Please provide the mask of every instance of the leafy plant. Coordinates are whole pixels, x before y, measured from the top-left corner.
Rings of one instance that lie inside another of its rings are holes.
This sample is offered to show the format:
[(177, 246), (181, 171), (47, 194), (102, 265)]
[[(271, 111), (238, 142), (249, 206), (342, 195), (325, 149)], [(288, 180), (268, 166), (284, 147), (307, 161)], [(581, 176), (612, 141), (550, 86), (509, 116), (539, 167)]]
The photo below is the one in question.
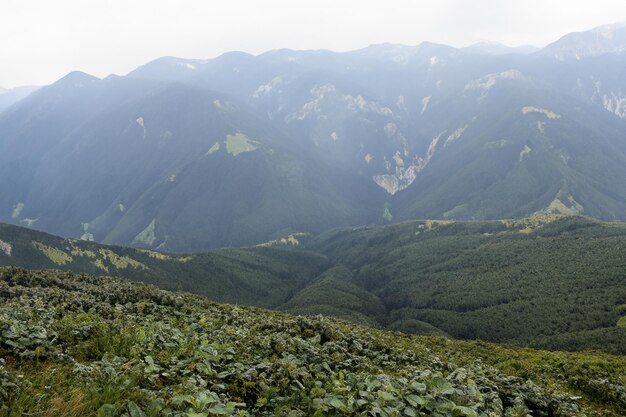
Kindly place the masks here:
[[(544, 352), (433, 338), (423, 338), (365, 328), (324, 317), (294, 317), (279, 313), (231, 305), (219, 305), (198, 296), (164, 291), (150, 286), (116, 279), (50, 271), (33, 272), (14, 268), (0, 269), (0, 354), (6, 359), (0, 365), (0, 416), (39, 414), (46, 416), (148, 417), (271, 416), (431, 416), (454, 417), (534, 415), (568, 416), (589, 415), (622, 415), (625, 393), (623, 377), (626, 366), (624, 358), (598, 354), (570, 357)], [(502, 362), (505, 357), (517, 355), (519, 366), (511, 367)]]

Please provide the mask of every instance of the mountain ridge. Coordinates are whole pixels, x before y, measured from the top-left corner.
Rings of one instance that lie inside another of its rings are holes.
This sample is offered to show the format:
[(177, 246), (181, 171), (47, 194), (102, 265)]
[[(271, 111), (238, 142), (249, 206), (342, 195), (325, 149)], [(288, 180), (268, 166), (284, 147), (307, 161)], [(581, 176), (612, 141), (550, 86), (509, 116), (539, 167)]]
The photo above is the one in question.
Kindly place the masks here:
[(557, 41), (550, 44), (544, 48), (543, 53), (548, 53), (553, 54), (556, 58), (561, 60), (569, 58), (577, 59), (611, 53), (619, 53), (626, 50), (626, 21), (612, 24), (599, 26), (588, 31), (576, 32), (565, 35)]
[(19, 102), (42, 87), (36, 86), (19, 86), (11, 89), (7, 89), (0, 87), (0, 113), (5, 110), (9, 108), (14, 104)]
[(106, 243), (182, 252), (258, 244), (295, 232), (320, 233), (328, 228), (422, 218), (469, 220), (525, 217), (544, 212), (579, 213), (607, 220), (626, 219), (626, 186), (618, 179), (626, 176), (626, 85), (620, 71), (626, 64), (626, 53), (595, 55), (579, 60), (560, 60), (546, 53), (487, 55), (424, 42), (416, 47), (381, 44), (351, 52), (274, 50), (257, 56), (233, 51), (211, 60), (194, 60), (166, 57), (146, 64), (126, 76), (98, 79), (78, 71), (24, 99), (0, 114), (0, 221), (39, 228), (68, 237), (87, 236)]

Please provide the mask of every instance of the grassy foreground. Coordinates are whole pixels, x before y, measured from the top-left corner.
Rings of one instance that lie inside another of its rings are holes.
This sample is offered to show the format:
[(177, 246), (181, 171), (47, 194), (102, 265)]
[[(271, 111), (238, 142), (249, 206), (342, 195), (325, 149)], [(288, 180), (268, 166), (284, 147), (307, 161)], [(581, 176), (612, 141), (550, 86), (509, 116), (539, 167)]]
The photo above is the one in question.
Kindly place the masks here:
[(474, 342), (457, 342), (440, 338), (418, 337), (357, 326), (325, 317), (296, 317), (254, 308), (217, 304), (195, 295), (169, 292), (136, 282), (55, 271), (31, 271), (15, 268), (0, 268), (0, 416), (183, 416), (187, 417), (264, 415), (281, 416), (323, 416), (356, 415), (387, 416), (568, 416), (591, 415), (617, 416), (626, 414), (626, 357), (597, 353), (553, 353)]

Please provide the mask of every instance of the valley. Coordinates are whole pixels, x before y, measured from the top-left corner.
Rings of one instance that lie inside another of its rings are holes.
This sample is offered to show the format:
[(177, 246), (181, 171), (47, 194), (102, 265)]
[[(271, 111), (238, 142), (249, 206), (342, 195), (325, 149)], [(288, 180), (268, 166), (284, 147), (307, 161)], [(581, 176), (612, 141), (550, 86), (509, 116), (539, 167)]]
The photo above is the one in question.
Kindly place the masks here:
[(90, 242), (65, 239), (9, 225), (0, 225), (0, 242), (11, 249), (0, 253), (0, 264), (39, 269), (50, 268), (100, 275), (120, 276), (170, 289), (194, 292), (216, 301), (271, 308), (296, 314), (327, 315), (362, 324), (420, 334), (482, 340), (555, 350), (577, 350), (594, 349), (624, 355), (626, 328), (620, 325), (626, 312), (626, 296), (623, 249), (626, 244), (626, 224), (606, 223), (586, 217), (554, 216), (483, 222), (413, 221), (392, 225), (338, 229), (315, 236), (301, 235), (255, 247), (222, 249), (190, 254), (167, 254), (139, 249), (105, 246)]
[[(0, 417), (281, 417), (624, 417), (626, 411), (626, 22), (595, 26), (601, 16), (618, 19), (626, 10), (619, 2), (456, 2), (297, 2), (162, 2), (61, 2), (8, 2), (1, 6), (1, 37), (0, 96)], [(492, 35), (519, 46), (483, 41)]]

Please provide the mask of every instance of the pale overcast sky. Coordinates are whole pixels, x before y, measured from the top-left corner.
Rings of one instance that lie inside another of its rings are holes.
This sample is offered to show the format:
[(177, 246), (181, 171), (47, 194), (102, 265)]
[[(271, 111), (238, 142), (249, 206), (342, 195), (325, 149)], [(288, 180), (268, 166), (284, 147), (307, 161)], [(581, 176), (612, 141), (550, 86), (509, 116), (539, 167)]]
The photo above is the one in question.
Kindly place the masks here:
[(256, 54), (275, 48), (350, 50), (376, 43), (388, 42), (414, 45), (427, 41), (463, 46), (488, 39), (513, 46), (524, 44), (544, 45), (569, 32), (586, 30), (602, 24), (626, 21), (626, 0), (412, 0), (101, 0), (0, 0), (0, 86), (9, 87), (30, 84), (48, 84), (73, 70), (81, 70), (103, 78), (110, 73), (124, 74), (147, 61), (167, 55), (191, 58), (210, 58), (232, 50), (240, 50)]

